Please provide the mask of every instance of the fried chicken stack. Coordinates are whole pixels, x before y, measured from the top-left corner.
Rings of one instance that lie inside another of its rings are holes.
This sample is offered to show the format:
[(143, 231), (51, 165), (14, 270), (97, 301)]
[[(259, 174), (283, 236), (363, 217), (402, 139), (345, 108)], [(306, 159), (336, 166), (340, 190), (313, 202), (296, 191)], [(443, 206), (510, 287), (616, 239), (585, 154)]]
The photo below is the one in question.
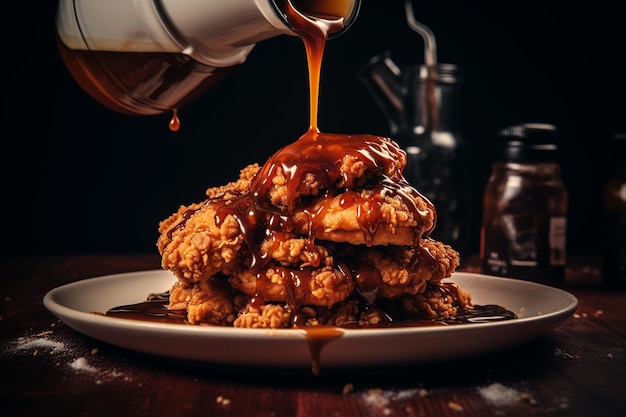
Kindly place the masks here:
[(208, 188), (204, 202), (184, 206), (160, 223), (157, 246), (162, 257), (162, 267), (172, 271), (178, 279), (170, 290), (170, 309), (186, 309), (188, 323), (254, 328), (285, 328), (316, 325), (355, 327), (383, 326), (412, 320), (447, 318), (471, 306), (470, 296), (453, 284), (441, 284), (442, 279), (451, 276), (459, 264), (459, 255), (452, 247), (428, 237), (436, 225), (436, 213), (432, 204), (405, 181), (402, 172), (406, 163), (406, 154), (389, 138), (370, 135), (338, 135), (313, 131), (278, 151), (263, 165), (253, 164), (242, 169), (238, 180), (223, 186)]

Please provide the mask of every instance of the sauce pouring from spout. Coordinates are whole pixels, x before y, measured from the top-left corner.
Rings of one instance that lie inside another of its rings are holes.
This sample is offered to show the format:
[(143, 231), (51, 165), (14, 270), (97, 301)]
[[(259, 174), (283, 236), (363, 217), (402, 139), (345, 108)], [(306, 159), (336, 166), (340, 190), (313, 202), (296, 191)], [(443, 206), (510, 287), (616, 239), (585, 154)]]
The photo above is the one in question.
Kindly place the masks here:
[(287, 17), (292, 24), (296, 33), (301, 37), (304, 43), (307, 56), (312, 58), (308, 60), (310, 100), (310, 125), (307, 132), (314, 135), (319, 132), (317, 120), (318, 110), (320, 77), (322, 58), (325, 45), (328, 34), (341, 30), (344, 25), (344, 18), (337, 16), (316, 16), (306, 15), (297, 10), (293, 5), (292, 1), (288, 0), (286, 10)]

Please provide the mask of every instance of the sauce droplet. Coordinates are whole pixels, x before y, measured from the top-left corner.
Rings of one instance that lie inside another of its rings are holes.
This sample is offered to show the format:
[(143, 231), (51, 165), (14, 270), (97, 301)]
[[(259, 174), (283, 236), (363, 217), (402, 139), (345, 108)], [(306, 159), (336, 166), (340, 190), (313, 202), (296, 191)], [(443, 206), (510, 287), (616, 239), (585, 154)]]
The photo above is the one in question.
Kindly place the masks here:
[(169, 127), (172, 132), (177, 132), (180, 128), (180, 121), (177, 114), (177, 109), (173, 109), (172, 112), (172, 116), (169, 122)]
[(321, 356), (322, 348), (327, 344), (333, 340), (344, 335), (344, 330), (338, 328), (321, 326), (319, 327), (307, 327), (303, 328), (306, 333), (306, 339), (308, 343), (312, 359), (311, 368), (312, 374), (316, 376), (320, 374)]

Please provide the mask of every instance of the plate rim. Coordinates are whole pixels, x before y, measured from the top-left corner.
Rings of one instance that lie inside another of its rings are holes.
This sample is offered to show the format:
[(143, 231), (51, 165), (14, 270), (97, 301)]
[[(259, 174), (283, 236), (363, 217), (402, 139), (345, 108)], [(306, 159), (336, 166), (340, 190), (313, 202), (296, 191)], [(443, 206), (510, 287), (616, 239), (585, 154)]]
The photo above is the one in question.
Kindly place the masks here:
[[(70, 291), (80, 290), (82, 286), (106, 284), (116, 280), (140, 276), (148, 277), (157, 274), (162, 280), (169, 279), (172, 284), (177, 280), (171, 271), (156, 269), (111, 274), (92, 277), (60, 285), (46, 292), (43, 298), (43, 306), (59, 319), (78, 332), (101, 341), (131, 350), (184, 360), (186, 358), (168, 354), (148, 352), (131, 344), (125, 346), (111, 341), (111, 335), (103, 338), (97, 335), (98, 330), (123, 332), (135, 332), (152, 337), (157, 333), (172, 334), (176, 337), (189, 338), (208, 342), (247, 340), (245, 341), (264, 344), (282, 341), (286, 344), (307, 342), (307, 332), (303, 329), (254, 329), (219, 326), (206, 326), (153, 322), (106, 316), (76, 309), (62, 303), (59, 299)], [(530, 281), (494, 276), (471, 272), (458, 271), (444, 281), (454, 282), (472, 279), (484, 282), (495, 282), (502, 286), (520, 286), (548, 292), (562, 298), (564, 307), (544, 313), (512, 320), (482, 323), (458, 324), (447, 326), (427, 326), (354, 329), (340, 329), (343, 333), (341, 339), (349, 343), (363, 343), (362, 340), (382, 337), (411, 338), (420, 336), (445, 337), (455, 334), (461, 336), (467, 333), (485, 334), (500, 328), (508, 329), (513, 326), (531, 335), (526, 337), (515, 336), (526, 340), (509, 344), (514, 345), (533, 339), (554, 328), (571, 315), (577, 309), (579, 302), (575, 296), (562, 289)], [(533, 325), (544, 329), (541, 331), (533, 330)], [(359, 365), (358, 361), (345, 366)], [(205, 362), (193, 357), (192, 361)], [(85, 327), (92, 327), (89, 331), (85, 333)], [(143, 300), (148, 294), (142, 294)], [(486, 347), (485, 352), (491, 351)]]
[[(43, 305), (52, 313), (62, 310), (98, 320), (112, 320), (122, 323), (128, 323), (133, 328), (136, 324), (145, 327), (187, 329), (198, 329), (193, 331), (211, 332), (227, 330), (235, 332), (257, 333), (262, 334), (269, 333), (273, 335), (281, 333), (289, 334), (293, 333), (306, 334), (300, 329), (262, 329), (238, 328), (223, 326), (190, 325), (171, 323), (164, 323), (136, 320), (100, 315), (72, 308), (62, 304), (55, 300), (56, 296), (63, 292), (81, 285), (120, 278), (128, 278), (132, 276), (158, 274), (171, 275), (172, 283), (177, 279), (170, 271), (156, 269), (102, 275), (79, 280), (58, 286), (46, 292), (43, 298)], [(456, 278), (463, 277), (485, 280), (492, 280), (503, 284), (508, 283), (515, 285), (527, 286), (554, 292), (571, 300), (567, 308), (548, 312), (544, 314), (518, 318), (515, 322), (530, 322), (564, 315), (569, 317), (578, 306), (578, 299), (572, 294), (562, 289), (539, 283), (513, 278), (495, 276), (472, 272), (459, 271), (454, 273), (451, 278), (446, 278), (443, 282), (456, 282)], [(506, 321), (495, 321), (494, 322), (463, 324), (457, 324), (453, 326), (424, 326), (408, 327), (345, 329), (346, 334), (359, 333), (387, 333), (391, 331), (401, 333), (412, 333), (416, 332), (423, 333), (448, 331), (444, 329), (457, 329), (469, 327), (474, 328), (500, 326), (510, 324)]]

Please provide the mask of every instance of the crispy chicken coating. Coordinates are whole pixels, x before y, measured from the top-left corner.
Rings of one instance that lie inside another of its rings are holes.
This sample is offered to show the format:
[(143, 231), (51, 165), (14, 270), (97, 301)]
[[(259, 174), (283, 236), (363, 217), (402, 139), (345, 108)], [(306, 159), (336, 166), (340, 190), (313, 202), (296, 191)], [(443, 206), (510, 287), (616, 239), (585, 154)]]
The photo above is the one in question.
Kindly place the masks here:
[(469, 296), (460, 291), (457, 298), (440, 289), (441, 280), (451, 276), (459, 264), (459, 254), (449, 246), (428, 237), (436, 223), (436, 213), (431, 203), (406, 182), (402, 176), (407, 156), (389, 139), (371, 136), (353, 137), (322, 135), (285, 147), (263, 165), (251, 164), (241, 170), (238, 179), (225, 185), (207, 188), (204, 202), (183, 206), (159, 224), (158, 250), (162, 257), (162, 267), (173, 272), (179, 280), (171, 287), (169, 308), (186, 310), (188, 323), (253, 328), (282, 328), (323, 325), (354, 327), (383, 326), (396, 319), (446, 317), (471, 304)]
[(413, 319), (415, 318), (427, 320), (452, 318), (461, 309), (471, 308), (471, 295), (467, 293), (455, 286), (453, 295), (439, 287), (434, 285), (429, 285), (424, 292), (415, 296), (408, 295), (404, 295), (397, 299), (390, 308), (398, 317), (405, 319)]
[[(388, 153), (389, 157), (385, 159), (386, 164), (374, 163), (374, 157), (364, 150), (346, 149), (346, 153), (332, 148), (341, 146), (330, 141), (305, 149), (305, 155), (300, 155), (303, 163), (298, 167), (291, 165), (292, 161), (286, 161), (281, 164), (267, 164), (263, 167), (271, 182), (267, 195), (261, 196), (271, 202), (273, 206), (283, 211), (290, 211), (294, 209), (303, 197), (323, 195), (326, 189), (346, 190), (366, 188), (367, 184), (378, 184), (383, 176), (391, 181), (403, 181), (401, 173), (406, 164), (406, 153), (399, 148), (394, 142), (385, 138), (378, 138), (382, 142), (373, 147), (374, 152)], [(338, 170), (330, 169), (324, 170), (323, 174), (316, 168), (308, 169), (316, 164), (310, 162), (304, 163), (303, 158), (312, 161), (324, 161), (326, 155), (333, 154), (336, 150), (340, 158), (331, 164), (338, 166)], [(297, 182), (294, 186), (293, 181)]]
[(259, 274), (255, 274), (247, 270), (243, 270), (229, 278), (230, 285), (245, 294), (259, 296), (268, 301), (277, 301), (320, 306), (330, 306), (337, 302), (344, 300), (352, 291), (354, 282), (339, 269), (331, 266), (323, 266), (317, 269), (306, 268), (302, 269), (296, 268), (270, 267)]
[[(345, 244), (335, 245), (328, 242), (331, 250), (347, 260), (354, 268), (350, 271), (332, 267), (333, 258), (322, 245), (306, 245), (304, 239), (294, 239), (274, 245), (272, 263), (257, 276), (246, 268), (227, 277), (213, 277), (207, 280), (193, 283), (188, 288), (177, 282), (172, 289), (170, 309), (187, 308), (189, 323), (228, 324), (236, 327), (291, 328), (294, 311), (298, 311), (299, 325), (355, 325), (359, 327), (378, 325), (389, 320), (382, 309), (358, 307), (363, 303), (373, 305), (379, 300), (386, 300), (400, 318), (422, 318), (447, 317), (455, 314), (458, 308), (469, 306), (469, 296), (459, 290), (460, 300), (455, 300), (433, 290), (442, 279), (450, 276), (458, 264), (458, 254), (448, 246), (436, 241), (426, 240), (427, 246), (417, 251), (409, 247), (388, 247), (380, 250), (357, 248)], [(438, 266), (436, 271), (423, 258), (436, 256)], [(256, 300), (242, 308), (243, 300)]]
[(243, 238), (237, 219), (231, 215), (225, 217), (221, 224), (216, 223), (216, 208), (208, 202), (187, 207), (181, 206), (177, 212), (161, 223), (159, 230), (161, 234), (158, 240), (158, 248), (162, 256), (162, 268), (171, 270), (184, 284), (206, 280), (220, 272), (226, 273), (230, 270), (237, 267), (237, 258), (242, 248)]
[(187, 309), (187, 321), (191, 324), (206, 324), (226, 326), (231, 326), (235, 320), (238, 312), (247, 302), (247, 298), (233, 292), (224, 279), (214, 277), (204, 281), (195, 283), (188, 287), (179, 282), (175, 283), (170, 290), (170, 309)]
[(392, 248), (386, 255), (378, 251), (371, 251), (364, 254), (363, 260), (380, 274), (380, 279), (378, 283), (378, 296), (382, 298), (395, 298), (405, 294), (418, 294), (423, 292), (427, 283), (437, 284), (444, 278), (450, 277), (459, 264), (459, 254), (449, 246), (437, 241), (429, 240), (424, 240), (419, 248), (403, 247)]
[(257, 306), (253, 303), (248, 303), (240, 312), (234, 323), (234, 327), (249, 328), (290, 328), (292, 311), (289, 306), (280, 304), (270, 303)]
[(262, 245), (271, 260), (261, 271), (257, 272), (250, 268), (244, 268), (230, 275), (229, 281), (234, 288), (250, 296), (258, 296), (267, 301), (278, 302), (288, 302), (300, 304), (322, 306), (330, 306), (345, 299), (352, 291), (354, 286), (351, 276), (334, 264), (334, 259), (323, 246), (312, 244), (309, 240), (300, 238), (281, 241), (266, 241)]

